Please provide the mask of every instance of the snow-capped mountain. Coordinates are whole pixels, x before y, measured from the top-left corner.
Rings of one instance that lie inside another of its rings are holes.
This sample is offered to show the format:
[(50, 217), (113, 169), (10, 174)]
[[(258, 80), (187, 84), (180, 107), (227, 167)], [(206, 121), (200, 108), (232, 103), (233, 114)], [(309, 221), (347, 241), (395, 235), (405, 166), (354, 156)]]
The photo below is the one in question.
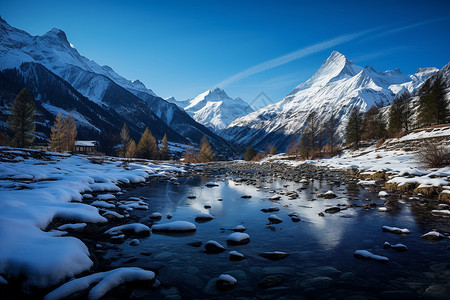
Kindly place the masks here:
[(169, 102), (177, 104), (178, 106), (182, 108), (198, 122), (217, 131), (224, 129), (235, 119), (253, 112), (253, 110), (249, 104), (240, 98), (233, 99), (227, 95), (223, 89), (217, 88), (213, 90), (209, 90), (192, 99), (184, 101), (178, 101), (172, 97), (165, 99)]
[(156, 96), (152, 90), (148, 89), (139, 80), (131, 81), (124, 78), (118, 74), (109, 66), (101, 66), (85, 57), (80, 55), (73, 45), (69, 42), (65, 33), (61, 29), (54, 28), (42, 36), (32, 36), (26, 32), (13, 27), (0, 17), (1, 48), (0, 49), (0, 69), (5, 69), (14, 68), (25, 62), (35, 62), (40, 63), (50, 70), (70, 83), (74, 87), (79, 86), (78, 90), (85, 96), (94, 101), (101, 102), (104, 95), (105, 88), (103, 87), (104, 83), (98, 86), (96, 82), (91, 81), (87, 83), (84, 79), (84, 74), (80, 74), (80, 70), (87, 72), (105, 76), (122, 87), (134, 93), (143, 92), (151, 95)]
[[(172, 141), (198, 143), (204, 134), (209, 137), (213, 145), (223, 146), (227, 144), (224, 140), (194, 120), (175, 104), (171, 104), (156, 95), (138, 80), (130, 81), (122, 77), (107, 66), (101, 66), (85, 57), (81, 56), (68, 40), (65, 33), (58, 29), (53, 29), (42, 36), (32, 36), (26, 32), (11, 26), (4, 20), (0, 18), (0, 71), (15, 70), (20, 73), (21, 64), (28, 63), (39, 64), (69, 84), (83, 96), (107, 110), (113, 110), (124, 118), (129, 123), (133, 123), (142, 132), (147, 125), (159, 140), (166, 132)], [(79, 125), (90, 125), (91, 128), (95, 127), (95, 121), (87, 118), (84, 114), (74, 114)], [(39, 74), (35, 74), (34, 78), (29, 78), (33, 73), (27, 73), (27, 80), (39, 82)], [(50, 100), (45, 98), (45, 94), (37, 94), (33, 96), (44, 102)], [(65, 109), (70, 111), (69, 106)]]
[(404, 75), (398, 70), (378, 72), (370, 66), (362, 67), (356, 65), (340, 53), (335, 51), (328, 58), (314, 75), (307, 81), (299, 85), (278, 103), (272, 104), (233, 121), (222, 133), (225, 138), (242, 146), (250, 145), (262, 149), (268, 144), (276, 145), (280, 149), (285, 150), (293, 137), (298, 138), (304, 128), (306, 119), (311, 112), (315, 112), (321, 120), (325, 121), (333, 114), (340, 120), (338, 132), (342, 135), (352, 108), (356, 106), (362, 111), (368, 110), (372, 104), (387, 104), (392, 101), (395, 95), (406, 89), (411, 93), (415, 92), (428, 77), (439, 71), (435, 68), (427, 68), (419, 69), (414, 75)]

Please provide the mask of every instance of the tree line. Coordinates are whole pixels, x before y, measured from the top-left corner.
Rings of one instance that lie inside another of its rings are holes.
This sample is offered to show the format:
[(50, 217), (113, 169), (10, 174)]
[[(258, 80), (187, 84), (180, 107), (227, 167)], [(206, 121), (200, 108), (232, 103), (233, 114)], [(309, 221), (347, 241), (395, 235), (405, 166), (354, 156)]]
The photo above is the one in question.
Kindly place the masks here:
[[(320, 120), (316, 112), (311, 112), (307, 118), (299, 140), (298, 135), (292, 138), (287, 149), (286, 154), (302, 159), (311, 159), (337, 155), (340, 150), (340, 145), (354, 149), (358, 149), (363, 141), (371, 141), (378, 140), (380, 145), (387, 138), (400, 136), (415, 128), (443, 124), (450, 121), (449, 101), (445, 95), (446, 86), (443, 78), (439, 75), (428, 79), (419, 90), (417, 94), (418, 103), (417, 110), (413, 111), (412, 102), (413, 98), (407, 90), (395, 97), (388, 111), (383, 116), (381, 107), (373, 105), (364, 113), (356, 105), (351, 111), (345, 129), (344, 141), (338, 136), (337, 131), (340, 121), (334, 113), (326, 120)], [(252, 147), (248, 147), (244, 156), (244, 160), (258, 160), (270, 154), (267, 150), (265, 155), (259, 153)]]
[[(35, 120), (36, 108), (35, 101), (30, 92), (24, 87), (16, 96), (10, 108), (10, 115), (8, 119), (8, 123), (13, 135), (12, 141), (6, 132), (0, 132), (0, 145), (11, 146), (22, 148), (30, 147), (33, 143), (35, 138)], [(118, 150), (118, 156), (126, 158), (134, 158), (157, 159), (166, 160), (170, 158), (170, 152), (166, 133), (161, 142), (161, 147), (159, 147), (149, 128), (146, 128), (137, 144), (130, 136), (128, 128), (125, 123), (120, 133), (121, 144)], [(70, 152), (74, 150), (75, 143), (77, 135), (77, 129), (75, 119), (70, 114), (64, 118), (60, 111), (55, 119), (51, 132), (49, 142), (49, 147), (51, 151), (60, 152)], [(197, 156), (193, 157), (195, 161), (204, 162), (214, 160), (215, 156), (209, 143), (208, 139), (204, 137), (200, 145), (200, 150)]]

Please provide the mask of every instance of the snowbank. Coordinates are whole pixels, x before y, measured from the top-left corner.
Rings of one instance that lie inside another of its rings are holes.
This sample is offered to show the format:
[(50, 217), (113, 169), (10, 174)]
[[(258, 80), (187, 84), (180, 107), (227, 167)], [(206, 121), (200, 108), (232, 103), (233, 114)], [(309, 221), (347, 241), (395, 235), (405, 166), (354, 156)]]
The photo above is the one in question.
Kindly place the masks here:
[[(0, 152), (8, 152), (7, 157), (0, 165), (0, 178), (2, 182), (0, 186), (0, 240), (2, 244), (0, 248), (0, 273), (6, 280), (24, 275), (24, 288), (33, 287), (47, 287), (60, 283), (65, 279), (90, 269), (93, 264), (86, 246), (79, 239), (68, 236), (61, 237), (61, 231), (48, 232), (44, 231), (54, 218), (58, 217), (74, 223), (90, 223), (107, 222), (106, 218), (100, 215), (96, 207), (82, 203), (84, 194), (96, 191), (120, 191), (119, 183), (128, 181), (139, 182), (160, 171), (182, 171), (172, 166), (157, 165), (151, 166), (134, 164), (125, 170), (119, 162), (91, 163), (87, 158), (63, 155), (52, 155), (34, 150), (21, 151), (2, 147)], [(24, 178), (28, 180), (20, 182), (21, 189), (16, 189), (17, 182), (13, 178)], [(37, 153), (36, 157), (45, 156), (45, 161), (28, 156), (32, 152)]]
[(88, 289), (91, 285), (96, 284), (90, 291), (88, 295), (89, 300), (99, 299), (105, 295), (110, 290), (127, 282), (136, 281), (154, 281), (155, 277), (155, 272), (145, 270), (135, 267), (131, 267), (129, 268), (120, 268), (106, 272), (97, 273), (70, 281), (51, 292), (44, 297), (44, 300), (55, 300), (64, 299), (78, 292)]

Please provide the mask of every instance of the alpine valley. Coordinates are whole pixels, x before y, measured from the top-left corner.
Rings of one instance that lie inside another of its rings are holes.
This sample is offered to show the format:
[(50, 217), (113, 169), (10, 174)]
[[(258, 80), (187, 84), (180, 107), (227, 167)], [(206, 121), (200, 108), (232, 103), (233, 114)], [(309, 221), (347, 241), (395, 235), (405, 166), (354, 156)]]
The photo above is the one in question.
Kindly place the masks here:
[(208, 137), (212, 145), (218, 149), (226, 150), (231, 149), (227, 142), (209, 129), (195, 121), (183, 110), (159, 97), (138, 80), (130, 81), (121, 76), (108, 66), (101, 66), (81, 55), (69, 42), (64, 32), (54, 28), (42, 36), (32, 36), (26, 32), (11, 26), (0, 17), (0, 103), (1, 107), (0, 126), (5, 128), (10, 104), (19, 91), (26, 86), (36, 100), (37, 115), (36, 136), (46, 142), (56, 114), (61, 111), (63, 117), (71, 113), (77, 122), (79, 139), (107, 139), (110, 133), (118, 133), (126, 121), (133, 139), (138, 139), (147, 126), (157, 139), (161, 139), (166, 133), (169, 140), (173, 142), (198, 144), (203, 135)]
[[(293, 139), (298, 141), (302, 132), (305, 127), (308, 116), (313, 112), (317, 114), (319, 120), (328, 120), (333, 114), (339, 121), (338, 133), (341, 139), (343, 138), (346, 124), (351, 111), (356, 105), (363, 113), (373, 105), (381, 106), (390, 104), (397, 94), (407, 90), (413, 95), (429, 77), (439, 72), (438, 68), (422, 68), (412, 75), (405, 75), (399, 70), (380, 72), (369, 66), (361, 67), (356, 65), (342, 54), (334, 51), (311, 78), (294, 89), (279, 102), (267, 106), (247, 115), (234, 120), (220, 135), (242, 146), (249, 145), (262, 150), (266, 145), (275, 145), (278, 149), (285, 150)], [(448, 64), (442, 71), (448, 70)]]

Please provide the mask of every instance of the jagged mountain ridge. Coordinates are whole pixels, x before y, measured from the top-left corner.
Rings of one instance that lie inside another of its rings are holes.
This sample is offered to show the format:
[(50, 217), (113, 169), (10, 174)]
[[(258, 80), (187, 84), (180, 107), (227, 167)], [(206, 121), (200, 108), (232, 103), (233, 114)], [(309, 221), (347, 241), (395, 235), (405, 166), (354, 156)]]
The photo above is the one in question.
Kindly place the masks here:
[(428, 77), (436, 73), (439, 69), (433, 68), (427, 68), (419, 69), (415, 75), (404, 75), (398, 70), (379, 72), (369, 66), (363, 68), (356, 65), (339, 52), (334, 51), (309, 80), (299, 85), (278, 103), (271, 104), (248, 115), (234, 120), (226, 129), (221, 132), (222, 136), (242, 147), (253, 146), (262, 149), (268, 144), (276, 145), (280, 150), (285, 150), (292, 139), (299, 139), (308, 115), (314, 112), (318, 115), (319, 119), (325, 121), (333, 114), (340, 120), (338, 132), (342, 138), (348, 117), (353, 107), (357, 106), (361, 111), (365, 111), (372, 105), (390, 103), (396, 95), (404, 90), (414, 93)]
[[(102, 106), (88, 99), (82, 95), (69, 84), (61, 78), (40, 64), (32, 62), (28, 63), (23, 63), (19, 68), (0, 70), (0, 97), (2, 100), (2, 111), (7, 111), (14, 98), (23, 87), (27, 87), (36, 100), (36, 133), (41, 143), (49, 136), (50, 128), (53, 124), (55, 115), (60, 111), (64, 117), (71, 113), (77, 121), (78, 129), (78, 134), (81, 139), (94, 137), (99, 140), (103, 139), (105, 133), (113, 131), (120, 131), (122, 124), (128, 120), (114, 110), (107, 106)], [(133, 138), (138, 139), (145, 125), (150, 125), (154, 133), (159, 135), (166, 133), (172, 136), (176, 139), (183, 140), (178, 134), (157, 119), (147, 119), (145, 124), (141, 124), (129, 123), (130, 134)], [(6, 115), (2, 113), (2, 121), (6, 123)]]
[[(78, 52), (68, 41), (65, 33), (58, 29), (53, 29), (42, 36), (32, 36), (24, 31), (11, 26), (0, 17), (0, 70), (15, 69), (19, 70), (22, 63), (39, 63), (75, 88), (82, 95), (106, 109), (113, 109), (126, 119), (128, 123), (133, 123), (140, 128), (148, 125), (157, 138), (161, 139), (164, 133), (150, 127), (163, 128), (174, 128), (166, 130), (169, 138), (176, 142), (187, 143), (198, 143), (204, 134), (209, 137), (213, 145), (223, 149), (228, 147), (228, 143), (202, 125), (198, 123), (174, 104), (169, 104), (144, 86), (140, 81), (129, 81), (117, 74), (109, 66), (100, 66), (93, 61), (81, 56)], [(87, 125), (80, 114), (79, 122), (81, 126)], [(31, 80), (39, 81), (38, 77)]]
[(176, 104), (183, 109), (198, 122), (217, 131), (224, 129), (234, 120), (239, 117), (246, 115), (254, 111), (248, 103), (239, 98), (234, 99), (228, 96), (224, 90), (216, 87), (215, 89), (204, 92), (200, 94), (196, 97), (189, 100), (179, 101), (172, 97), (166, 99), (166, 101)]

